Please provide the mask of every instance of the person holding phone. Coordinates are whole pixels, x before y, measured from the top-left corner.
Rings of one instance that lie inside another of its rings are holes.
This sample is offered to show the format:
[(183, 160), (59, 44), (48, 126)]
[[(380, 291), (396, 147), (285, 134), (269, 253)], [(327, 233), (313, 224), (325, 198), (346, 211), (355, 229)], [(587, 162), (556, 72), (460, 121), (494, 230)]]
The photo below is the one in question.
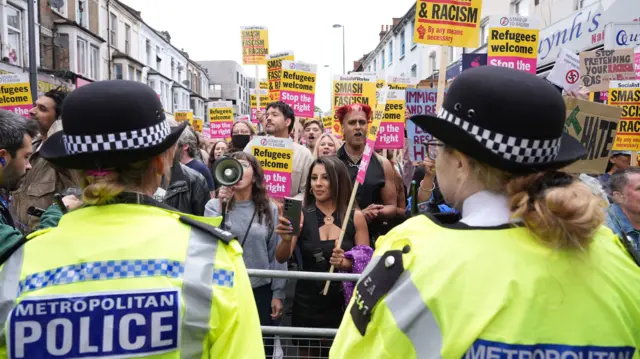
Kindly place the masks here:
[[(313, 272), (328, 272), (332, 264), (338, 270), (348, 272), (361, 272), (369, 261), (372, 253), (369, 243), (369, 236), (366, 221), (361, 211), (356, 210), (346, 213), (352, 188), (351, 180), (346, 167), (337, 157), (325, 156), (317, 159), (312, 163), (306, 186), (309, 190), (305, 195), (299, 235), (295, 235), (293, 219), (280, 216), (277, 233), (283, 238), (276, 250), (276, 260), (285, 264), (298, 245), (302, 255), (302, 270)], [(337, 328), (343, 316), (345, 308), (345, 292), (340, 282), (332, 282), (327, 295), (323, 295), (324, 282), (300, 280), (296, 284), (292, 318), (292, 325), (296, 327)], [(298, 341), (300, 357), (327, 357), (330, 345), (329, 340), (315, 343)], [(344, 215), (350, 216), (341, 247), (336, 249), (336, 241), (340, 235)]]
[[(275, 230), (278, 219), (278, 207), (269, 199), (264, 183), (264, 173), (257, 159), (252, 155), (242, 152), (236, 152), (228, 155), (240, 162), (243, 167), (243, 177), (237, 184), (231, 187), (221, 187), (218, 194), (218, 198), (210, 200), (205, 207), (205, 216), (217, 217), (221, 215), (223, 203), (227, 205), (225, 229), (232, 233), (238, 240), (243, 249), (243, 257), (246, 267), (250, 269), (264, 269), (287, 270), (286, 264), (280, 264), (275, 259), (275, 253), (279, 238)], [(256, 278), (252, 277), (251, 282), (260, 320), (262, 326), (275, 325), (282, 315), (285, 292), (286, 279)], [(264, 337), (265, 349), (269, 358), (273, 349), (273, 338)]]

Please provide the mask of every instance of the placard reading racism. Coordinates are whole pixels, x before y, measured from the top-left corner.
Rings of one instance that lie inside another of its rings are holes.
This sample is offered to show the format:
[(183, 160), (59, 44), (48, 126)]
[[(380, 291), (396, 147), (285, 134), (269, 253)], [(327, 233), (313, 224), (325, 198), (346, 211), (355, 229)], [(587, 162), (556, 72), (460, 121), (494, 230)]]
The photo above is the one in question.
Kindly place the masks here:
[(359, 75), (338, 75), (334, 77), (333, 87), (332, 110), (335, 120), (333, 127), (333, 132), (338, 138), (342, 138), (342, 128), (336, 116), (337, 109), (343, 106), (351, 104), (364, 104), (369, 105), (373, 110), (376, 100), (376, 84), (377, 80), (375, 75)]
[(226, 139), (231, 137), (234, 116), (233, 113), (233, 103), (230, 101), (219, 101), (211, 103), (209, 110), (209, 116), (211, 136), (212, 139)]
[(447, 0), (417, 0), (416, 5), (415, 23), (413, 35), (415, 43), (457, 47), (466, 47), (477, 48), (479, 45), (479, 25), (481, 18), (481, 10), (482, 0), (459, 0), (455, 1)]
[(565, 121), (565, 131), (582, 143), (587, 150), (587, 154), (577, 162), (562, 170), (571, 173), (600, 174), (604, 172), (610, 157), (612, 148), (616, 134), (616, 130), (622, 110), (618, 108), (575, 98), (564, 96), (567, 112), (567, 117)]
[[(436, 114), (437, 93), (437, 89), (406, 89), (406, 104), (408, 112), (411, 116), (415, 115)], [(415, 125), (415, 123), (409, 120), (407, 123), (407, 135), (409, 143), (410, 157), (412, 161), (424, 161), (426, 157), (426, 149), (423, 143), (432, 139), (431, 135)]]
[(579, 55), (565, 48), (562, 48), (553, 68), (547, 78), (547, 80), (553, 84), (562, 88), (568, 91), (579, 89), (580, 81), (580, 60)]
[(204, 122), (202, 119), (198, 118), (194, 118), (193, 127), (196, 132), (202, 132), (204, 124)]
[(384, 113), (375, 144), (375, 149), (404, 149), (405, 111), (405, 90), (392, 90), (390, 89), (387, 94), (385, 110)]
[(291, 106), (296, 117), (314, 118), (315, 102), (316, 65), (299, 62), (295, 62), (284, 60), (282, 63), (281, 84), (280, 95), (280, 101), (286, 103)]
[(294, 55), (293, 51), (288, 51), (267, 56), (267, 65), (268, 83), (269, 97), (271, 101), (280, 101), (280, 92), (282, 72), (282, 61), (286, 60), (290, 61), (294, 61)]
[[(257, 105), (257, 101), (255, 89), (250, 89), (251, 121), (256, 127), (259, 123), (256, 114), (258, 110)], [(259, 90), (260, 102), (260, 107), (259, 111), (264, 113), (267, 105), (269, 104), (269, 99), (268, 90), (263, 90)]]
[(17, 114), (25, 116), (29, 116), (29, 112), (33, 106), (33, 103), (28, 79), (24, 76), (16, 74), (6, 74), (4, 75), (0, 75), (0, 109), (11, 111)]
[(415, 88), (418, 80), (414, 78), (404, 77), (388, 76), (386, 83), (390, 90), (405, 90), (408, 88)]
[(375, 146), (379, 129), (385, 112), (388, 92), (388, 87), (384, 87), (381, 91), (378, 101), (373, 112), (373, 122), (369, 125), (365, 147), (360, 163), (356, 179), (361, 185), (364, 184), (366, 174)]
[(593, 92), (598, 91), (608, 91), (610, 81), (635, 80), (634, 59), (634, 54), (633, 49), (607, 50), (599, 50), (589, 51), (580, 53), (580, 72), (583, 85)]
[(613, 147), (613, 150), (621, 150), (640, 151), (640, 81), (611, 81), (609, 92), (609, 105), (622, 108), (622, 112), (620, 120), (618, 124), (617, 133)]
[(176, 110), (174, 113), (174, 117), (176, 121), (176, 122), (180, 123), (186, 121), (188, 121), (193, 127), (193, 111), (191, 110)]
[(537, 22), (526, 17), (516, 16), (491, 16), (487, 50), (489, 66), (501, 66), (516, 69), (535, 74), (537, 61), (539, 40), (539, 31)]
[(293, 149), (292, 150), (293, 141), (287, 137), (287, 139), (272, 137), (267, 137), (257, 136), (252, 141), (251, 153), (259, 161), (264, 172), (264, 183), (269, 195), (274, 198), (282, 198), (290, 195), (292, 169)]
[(241, 35), (243, 54), (243, 65), (253, 65), (266, 64), (266, 56), (268, 53), (269, 44), (268, 39), (268, 31), (267, 27), (261, 26), (249, 26), (245, 27), (241, 27)]

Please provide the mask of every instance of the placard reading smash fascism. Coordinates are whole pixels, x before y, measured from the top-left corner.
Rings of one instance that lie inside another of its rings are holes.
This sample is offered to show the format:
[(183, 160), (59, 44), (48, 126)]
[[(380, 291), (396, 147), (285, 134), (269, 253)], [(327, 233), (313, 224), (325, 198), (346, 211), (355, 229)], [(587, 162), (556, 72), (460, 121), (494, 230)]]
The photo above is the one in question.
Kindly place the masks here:
[(282, 198), (290, 195), (293, 157), (293, 141), (290, 139), (257, 136), (252, 141), (251, 154), (259, 161), (264, 172), (264, 181), (267, 191), (272, 198)]

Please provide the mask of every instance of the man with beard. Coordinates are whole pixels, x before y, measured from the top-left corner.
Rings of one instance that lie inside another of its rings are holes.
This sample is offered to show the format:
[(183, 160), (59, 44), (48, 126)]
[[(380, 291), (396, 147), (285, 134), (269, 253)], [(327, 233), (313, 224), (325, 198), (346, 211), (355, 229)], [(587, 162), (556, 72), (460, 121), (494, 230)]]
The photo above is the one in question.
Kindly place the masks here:
[[(388, 228), (385, 222), (394, 218), (397, 211), (397, 196), (395, 184), (395, 172), (390, 162), (385, 158), (374, 153), (373, 151), (363, 184), (359, 186), (356, 196), (356, 202), (367, 220), (372, 246), (378, 236), (385, 234)], [(337, 156), (345, 164), (354, 183), (359, 169), (360, 163), (364, 153), (369, 121), (372, 117), (372, 109), (367, 105), (352, 104), (340, 107), (335, 114), (342, 125), (345, 144), (337, 152)]]
[(306, 142), (306, 145), (310, 152), (313, 153), (316, 143), (323, 131), (323, 127), (321, 122), (315, 119), (310, 119), (305, 122), (303, 126), (303, 137)]
[[(266, 117), (263, 122), (261, 113), (258, 118), (264, 125), (267, 135), (279, 138), (290, 138), (290, 135), (294, 128), (295, 122), (295, 117), (294, 112), (288, 104), (279, 101), (268, 104), (266, 111)], [(302, 200), (305, 193), (306, 182), (313, 159), (311, 153), (306, 147), (294, 142), (292, 147), (293, 151), (291, 185), (291, 189), (290, 196)], [(252, 154), (251, 152), (252, 144), (250, 143), (245, 147), (244, 152)]]
[(69, 188), (75, 186), (68, 171), (55, 168), (48, 162), (40, 157), (39, 151), (42, 145), (49, 137), (61, 129), (61, 112), (62, 104), (67, 94), (63, 89), (54, 89), (47, 92), (37, 100), (34, 107), (30, 111), (31, 118), (36, 121), (39, 127), (40, 137), (33, 141), (33, 153), (30, 159), (32, 168), (24, 178), (18, 189), (12, 194), (13, 200), (11, 205), (12, 211), (21, 225), (19, 229), (26, 233), (33, 231), (39, 225), (40, 217), (28, 215), (28, 208), (33, 207), (44, 209), (48, 208), (54, 201), (54, 194), (63, 192)]

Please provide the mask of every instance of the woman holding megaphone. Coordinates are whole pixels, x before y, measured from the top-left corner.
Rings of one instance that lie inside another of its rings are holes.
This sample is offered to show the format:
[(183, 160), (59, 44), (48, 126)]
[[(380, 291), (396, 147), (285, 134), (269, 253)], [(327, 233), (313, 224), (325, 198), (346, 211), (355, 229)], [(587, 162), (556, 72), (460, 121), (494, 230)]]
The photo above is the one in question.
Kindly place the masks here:
[[(275, 252), (279, 239), (275, 229), (278, 219), (278, 207), (269, 199), (264, 183), (264, 173), (257, 159), (252, 155), (242, 152), (234, 152), (227, 157), (238, 161), (242, 167), (242, 171), (234, 171), (242, 174), (240, 179), (229, 179), (228, 185), (224, 186), (226, 180), (218, 174), (219, 170), (215, 168), (216, 178), (223, 184), (218, 193), (218, 198), (210, 200), (205, 207), (205, 216), (219, 216), (226, 212), (224, 227), (236, 237), (243, 249), (243, 258), (248, 269), (287, 270), (286, 263), (280, 264), (275, 259)], [(281, 317), (283, 310), (284, 291), (286, 283), (286, 279), (251, 278), (251, 282), (257, 307), (261, 325), (273, 325), (272, 321), (277, 320)], [(269, 358), (273, 349), (273, 338), (265, 338), (265, 349)], [(217, 166), (226, 166), (224, 163)]]

